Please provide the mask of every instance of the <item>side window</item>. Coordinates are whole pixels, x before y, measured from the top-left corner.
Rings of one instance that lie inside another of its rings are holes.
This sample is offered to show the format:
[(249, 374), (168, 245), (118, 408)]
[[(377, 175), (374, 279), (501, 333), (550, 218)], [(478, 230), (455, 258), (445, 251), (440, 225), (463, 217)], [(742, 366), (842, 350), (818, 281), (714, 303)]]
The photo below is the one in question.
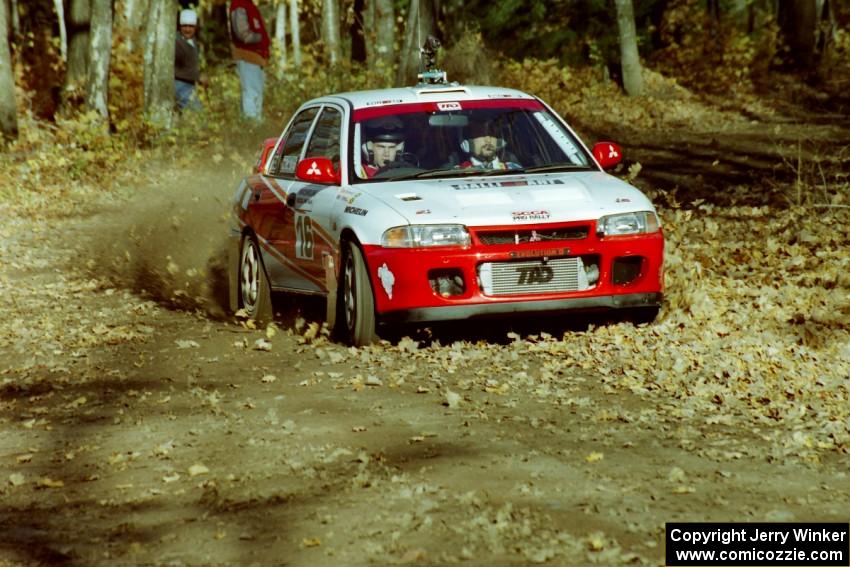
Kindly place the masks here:
[(288, 131), (284, 135), (284, 143), (279, 146), (273, 158), (268, 171), (271, 175), (284, 177), (294, 175), (304, 142), (318, 111), (315, 107), (304, 110), (296, 117)]
[(340, 143), (342, 116), (340, 111), (332, 107), (325, 107), (323, 110), (310, 139), (305, 157), (324, 157), (328, 158), (334, 162), (339, 162), (340, 156)]

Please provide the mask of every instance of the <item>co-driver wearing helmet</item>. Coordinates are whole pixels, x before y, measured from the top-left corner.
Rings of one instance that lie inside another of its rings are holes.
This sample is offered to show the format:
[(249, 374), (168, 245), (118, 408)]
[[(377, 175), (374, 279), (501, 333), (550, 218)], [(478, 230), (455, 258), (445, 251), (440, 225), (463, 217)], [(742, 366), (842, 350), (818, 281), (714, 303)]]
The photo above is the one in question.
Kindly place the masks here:
[(505, 145), (504, 139), (500, 137), (497, 127), (490, 122), (473, 122), (466, 128), (466, 137), (461, 143), (461, 149), (470, 155), (468, 160), (460, 163), (458, 167), (463, 168), (492, 169), (521, 169), (521, 165), (515, 162), (501, 160), (500, 156)]

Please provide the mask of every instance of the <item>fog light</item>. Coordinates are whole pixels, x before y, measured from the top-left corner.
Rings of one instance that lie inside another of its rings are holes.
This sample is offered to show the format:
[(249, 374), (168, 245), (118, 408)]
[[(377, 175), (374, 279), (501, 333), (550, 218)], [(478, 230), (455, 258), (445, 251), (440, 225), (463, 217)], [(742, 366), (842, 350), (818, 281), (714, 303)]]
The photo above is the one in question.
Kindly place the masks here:
[(643, 258), (639, 256), (624, 257), (616, 258), (613, 263), (613, 272), (612, 277), (614, 285), (623, 285), (633, 282), (640, 275), (643, 262)]
[(430, 286), (434, 292), (442, 297), (449, 297), (462, 295), (465, 291), (465, 285), (462, 273), (460, 269), (443, 269), (439, 270), (431, 270), (428, 274)]

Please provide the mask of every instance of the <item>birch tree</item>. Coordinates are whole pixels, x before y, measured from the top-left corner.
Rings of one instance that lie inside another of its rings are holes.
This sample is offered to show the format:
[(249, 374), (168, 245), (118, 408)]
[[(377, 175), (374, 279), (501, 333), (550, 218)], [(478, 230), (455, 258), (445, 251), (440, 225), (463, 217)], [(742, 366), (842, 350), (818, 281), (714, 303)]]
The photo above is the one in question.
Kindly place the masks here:
[(89, 47), (89, 62), (86, 103), (89, 108), (95, 110), (103, 119), (108, 119), (108, 81), (111, 53), (113, 12), (111, 0), (92, 0), (91, 9), (91, 35)]
[(339, 0), (323, 0), (322, 35), (325, 47), (325, 51), (331, 65), (335, 65), (341, 60), (340, 33)]
[(176, 4), (173, 0), (151, 0), (145, 33), (146, 42), (144, 52), (144, 107), (146, 113), (154, 124), (164, 128), (170, 128), (172, 124), (174, 100), (174, 76)]
[(616, 0), (617, 17), (618, 23), (622, 73), (625, 90), (628, 95), (637, 96), (643, 94), (643, 87), (642, 68), (638, 53), (636, 32), (632, 0)]
[(54, 0), (54, 8), (57, 16), (57, 20), (60, 33), (60, 53), (62, 61), (67, 62), (68, 43), (67, 34), (67, 30), (65, 20), (64, 4), (63, 0)]
[(289, 0), (290, 12), (291, 41), (293, 54), (293, 59), (295, 67), (300, 69), (302, 61), (302, 57), (300, 39), (300, 26), (298, 0)]
[(124, 11), (123, 16), (130, 33), (126, 41), (127, 51), (133, 51), (139, 38), (139, 34), (145, 26), (145, 17), (148, 12), (150, 0), (124, 0)]
[(396, 81), (396, 85), (408, 85), (414, 82), (419, 71), (420, 61), (420, 49), (428, 35), (435, 35), (435, 20), (432, 1), (428, 0), (410, 0), (408, 9), (402, 53), (400, 55)]
[(392, 0), (370, 0), (371, 9), (368, 32), (370, 41), (367, 41), (367, 47), (368, 59), (370, 66), (383, 65), (386, 69), (392, 65), (394, 57), (393, 47), (395, 39), (395, 14)]
[(5, 0), (0, 0), (0, 132), (4, 138), (11, 139), (17, 137), (18, 129), (15, 94), (15, 87), (9, 43), (9, 19), (7, 15), (7, 6)]
[(17, 0), (11, 0), (10, 4), (11, 14), (11, 23), (13, 35), (14, 37), (18, 37), (21, 32), (21, 28), (20, 21), (19, 17), (18, 4)]
[(286, 2), (282, 0), (277, 4), (275, 23), (275, 40), (278, 50), (278, 59), (277, 74), (278, 78), (283, 77), (287, 63), (286, 28), (286, 15), (287, 7)]
[(71, 88), (75, 85), (83, 83), (87, 76), (88, 68), (90, 36), (89, 29), (91, 14), (90, 0), (71, 0), (68, 14), (69, 28), (69, 36), (68, 59), (66, 75), (66, 88)]

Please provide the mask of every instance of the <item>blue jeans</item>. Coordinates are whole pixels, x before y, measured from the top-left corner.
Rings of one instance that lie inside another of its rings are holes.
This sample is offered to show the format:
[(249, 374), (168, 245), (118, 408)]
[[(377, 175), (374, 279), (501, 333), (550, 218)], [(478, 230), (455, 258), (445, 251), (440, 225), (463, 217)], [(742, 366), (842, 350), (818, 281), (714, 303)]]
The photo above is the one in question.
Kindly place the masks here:
[(178, 110), (182, 111), (186, 109), (194, 111), (198, 111), (202, 110), (202, 106), (196, 92), (195, 84), (177, 79), (175, 79), (175, 93)]
[(241, 60), (236, 60), (237, 70), (240, 78), (242, 111), (243, 115), (254, 120), (261, 120), (262, 116), (263, 102), (263, 96), (265, 77), (263, 67)]

